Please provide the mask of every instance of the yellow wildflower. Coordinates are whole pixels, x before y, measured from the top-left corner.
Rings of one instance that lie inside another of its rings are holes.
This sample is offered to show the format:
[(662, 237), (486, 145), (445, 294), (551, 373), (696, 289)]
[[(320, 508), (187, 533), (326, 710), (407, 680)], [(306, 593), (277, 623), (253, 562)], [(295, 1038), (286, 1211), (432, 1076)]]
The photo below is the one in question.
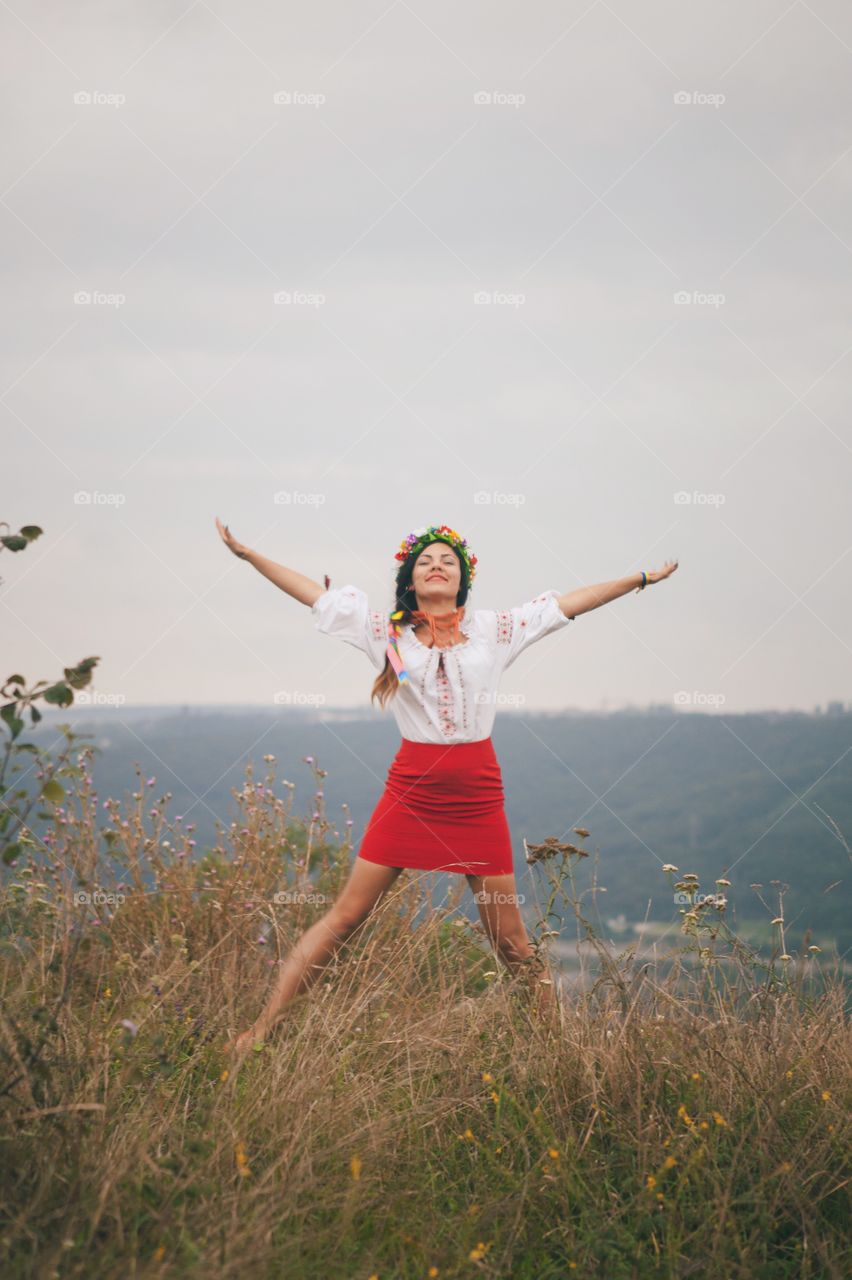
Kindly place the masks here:
[(350, 1168), (353, 1180), (359, 1180), (362, 1166), (362, 1160), (356, 1155), (352, 1155), (350, 1162)]
[(713, 1119), (718, 1126), (726, 1126), (726, 1122), (723, 1116), (717, 1111), (713, 1111), (712, 1114)]
[(109, 998), (113, 995), (110, 987), (108, 987), (103, 991), (104, 998)]
[(559, 1158), (559, 1152), (557, 1148), (552, 1147), (548, 1149), (548, 1154), (550, 1158), (555, 1160)]
[(677, 1114), (687, 1126), (692, 1126), (694, 1123), (693, 1119), (689, 1115), (684, 1105), (680, 1104), (678, 1108)]
[(831, 1096), (830, 1091), (824, 1089), (821, 1094), (821, 1099), (824, 1101), (828, 1101)]
[(229, 1077), (229, 1073), (228, 1069), (224, 1069), (220, 1075), (220, 1082), (225, 1083)]
[(155, 1262), (161, 1262), (166, 1252), (165, 1246), (160, 1245), (154, 1252), (151, 1259)]
[(484, 1083), (493, 1083), (493, 1076), (488, 1072), (482, 1072), (482, 1079)]
[(431, 1266), (427, 1273), (428, 1277), (432, 1278), (436, 1277), (440, 1274), (439, 1269), (435, 1266)]
[(666, 1157), (663, 1166), (664, 1169), (668, 1169), (672, 1168), (676, 1165), (677, 1161), (675, 1157), (670, 1155)]
[(475, 1136), (470, 1128), (467, 1128), (461, 1136), (466, 1139), (473, 1140)]
[(696, 1071), (696, 1072), (691, 1073), (691, 1077), (690, 1078), (694, 1080), (698, 1080), (701, 1078), (700, 1074), (701, 1073)]
[(706, 1130), (709, 1129), (709, 1125), (706, 1120), (702, 1120), (699, 1124), (699, 1128), (702, 1130)]
[(499, 1102), (499, 1096), (496, 1091), (492, 1090), (490, 1094), (491, 1099), (496, 1103)]
[(244, 1143), (238, 1140), (235, 1150), (235, 1155), (237, 1167), (240, 1176), (249, 1176), (251, 1171), (246, 1154)]
[(656, 1179), (654, 1175), (648, 1174), (646, 1178), (646, 1186), (649, 1190), (653, 1189), (656, 1185)]

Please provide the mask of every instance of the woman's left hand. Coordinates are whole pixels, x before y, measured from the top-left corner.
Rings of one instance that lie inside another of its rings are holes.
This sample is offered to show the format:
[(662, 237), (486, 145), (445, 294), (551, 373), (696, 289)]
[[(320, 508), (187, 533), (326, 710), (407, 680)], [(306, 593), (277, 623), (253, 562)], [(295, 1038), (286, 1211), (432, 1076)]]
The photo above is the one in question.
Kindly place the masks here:
[(671, 575), (678, 568), (678, 561), (674, 560), (665, 562), (664, 568), (658, 571), (646, 571), (647, 575), (647, 584), (649, 585), (663, 580)]

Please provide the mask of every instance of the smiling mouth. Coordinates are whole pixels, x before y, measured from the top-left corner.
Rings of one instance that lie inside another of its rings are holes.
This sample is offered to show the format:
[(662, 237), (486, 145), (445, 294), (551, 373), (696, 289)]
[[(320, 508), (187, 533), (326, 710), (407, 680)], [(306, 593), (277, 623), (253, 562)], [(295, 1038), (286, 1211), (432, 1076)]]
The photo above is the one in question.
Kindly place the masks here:
[(434, 579), (446, 581), (448, 580), (442, 575), (436, 574), (434, 575), (430, 575), (426, 580), (432, 580)]

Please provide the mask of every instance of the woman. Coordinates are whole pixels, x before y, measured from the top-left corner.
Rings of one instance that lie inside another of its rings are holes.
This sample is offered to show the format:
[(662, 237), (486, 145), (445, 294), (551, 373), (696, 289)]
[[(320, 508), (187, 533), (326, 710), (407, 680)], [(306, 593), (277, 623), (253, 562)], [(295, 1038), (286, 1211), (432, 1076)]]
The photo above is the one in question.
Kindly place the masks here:
[[(380, 669), (371, 692), (383, 708), (389, 701), (403, 738), (344, 888), (330, 910), (300, 937), (281, 969), (276, 988), (255, 1024), (227, 1046), (239, 1053), (265, 1036), (288, 1000), (310, 987), (335, 951), (370, 914), (404, 868), (464, 874), (475, 894), (483, 926), (498, 955), (513, 973), (531, 967), (535, 956), (518, 907), (510, 833), (505, 814), (501, 771), (490, 736), (495, 718), (497, 687), (505, 669), (532, 643), (566, 626), (579, 615), (669, 576), (678, 567), (675, 560), (656, 572), (644, 572), (562, 594), (550, 589), (528, 602), (505, 611), (465, 609), (478, 562), (464, 539), (447, 525), (423, 527), (406, 536), (396, 553), (396, 610), (390, 613), (371, 610), (364, 592), (351, 584), (332, 590), (241, 545), (216, 518), (217, 530), (233, 554), (247, 561), (288, 594), (311, 608), (317, 630), (355, 645)], [(540, 1003), (550, 1004), (552, 982), (546, 974), (538, 976)]]

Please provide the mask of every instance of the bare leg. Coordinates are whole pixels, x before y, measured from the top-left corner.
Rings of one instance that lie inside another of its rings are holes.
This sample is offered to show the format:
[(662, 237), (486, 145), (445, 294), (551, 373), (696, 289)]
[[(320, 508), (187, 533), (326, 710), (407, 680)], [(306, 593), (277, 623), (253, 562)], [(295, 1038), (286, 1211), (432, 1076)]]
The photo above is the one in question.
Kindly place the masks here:
[(534, 950), (527, 934), (519, 908), (514, 873), (479, 877), (471, 874), (466, 877), (475, 897), (483, 926), (489, 939), (500, 957), (514, 975), (527, 971), (534, 984), (534, 1007), (537, 1012), (553, 1011), (557, 1005), (552, 975), (543, 961), (536, 963)]
[(329, 960), (378, 904), (400, 873), (403, 868), (381, 866), (356, 856), (346, 884), (332, 907), (300, 936), (281, 968), (275, 988), (265, 1007), (253, 1026), (227, 1045), (226, 1049), (240, 1053), (265, 1036), (289, 999), (311, 987)]

